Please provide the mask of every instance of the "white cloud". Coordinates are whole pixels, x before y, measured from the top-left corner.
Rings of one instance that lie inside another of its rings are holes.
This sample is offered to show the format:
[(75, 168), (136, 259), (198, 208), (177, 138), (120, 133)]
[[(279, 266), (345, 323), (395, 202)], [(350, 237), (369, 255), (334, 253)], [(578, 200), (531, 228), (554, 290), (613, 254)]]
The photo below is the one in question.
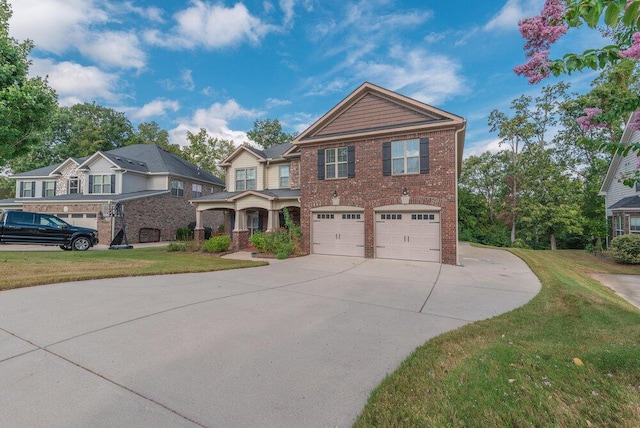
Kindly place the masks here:
[(147, 8), (135, 6), (135, 5), (128, 1), (123, 4), (117, 6), (125, 11), (134, 13), (138, 15), (143, 18), (153, 22), (162, 23), (164, 22), (163, 14), (164, 14), (163, 10), (159, 8), (155, 7), (147, 7)]
[(517, 23), (524, 18), (539, 14), (543, 5), (543, 0), (507, 0), (507, 2), (502, 8), (484, 27), (484, 31), (490, 31), (517, 30)]
[(146, 63), (146, 54), (140, 47), (138, 38), (134, 33), (118, 32), (103, 32), (87, 37), (83, 42), (78, 45), (78, 48), (83, 55), (103, 65), (119, 67), (125, 69), (140, 69), (144, 67)]
[(155, 30), (150, 30), (145, 33), (145, 38), (149, 43), (170, 48), (193, 48), (201, 46), (211, 49), (215, 49), (238, 45), (244, 42), (256, 44), (269, 32), (276, 28), (266, 24), (250, 13), (244, 4), (238, 2), (231, 8), (225, 7), (221, 4), (210, 5), (199, 0), (193, 0), (191, 7), (180, 11), (173, 16), (178, 23), (168, 34)]
[(192, 70), (188, 69), (186, 69), (181, 72), (180, 79), (182, 83), (183, 88), (189, 91), (193, 91), (195, 88), (195, 84), (192, 75)]
[(284, 13), (283, 24), (284, 27), (287, 27), (291, 25), (294, 17), (294, 12), (295, 0), (279, 0), (279, 4)]
[(293, 103), (289, 100), (284, 100), (273, 98), (268, 98), (266, 101), (266, 108), (269, 109), (275, 107), (289, 105)]
[(167, 111), (171, 111), (175, 112), (179, 110), (180, 105), (177, 101), (161, 99), (155, 99), (142, 107), (136, 110), (128, 109), (131, 110), (131, 116), (135, 119), (144, 120), (153, 117), (161, 116), (165, 115)]
[(60, 63), (56, 63), (49, 59), (34, 59), (29, 73), (34, 76), (48, 76), (49, 85), (56, 90), (59, 96), (59, 105), (66, 106), (82, 102), (89, 102), (100, 99), (110, 102), (116, 102), (120, 97), (114, 92), (119, 80), (119, 75), (106, 73), (93, 66), (86, 67), (79, 64), (66, 61)]
[(444, 55), (431, 53), (421, 48), (408, 50), (403, 46), (395, 46), (390, 52), (387, 62), (362, 62), (356, 65), (356, 76), (361, 81), (368, 81), (401, 93), (429, 104), (439, 104), (456, 95), (463, 94), (466, 90), (464, 77), (460, 73), (461, 65), (453, 59)]
[(471, 156), (478, 156), (487, 151), (493, 153), (497, 153), (505, 148), (500, 146), (501, 138), (493, 138), (476, 142), (473, 146), (469, 147), (465, 144), (465, 147), (463, 152), (463, 156), (465, 159)]
[(249, 141), (245, 131), (238, 131), (230, 129), (229, 120), (239, 118), (256, 118), (264, 114), (260, 111), (251, 109), (245, 109), (238, 104), (235, 100), (229, 100), (224, 103), (215, 103), (207, 109), (200, 109), (196, 110), (192, 117), (187, 119), (181, 119), (179, 125), (170, 131), (171, 142), (183, 146), (187, 144), (186, 134), (188, 130), (195, 134), (202, 128), (206, 129), (210, 136), (217, 138), (231, 140), (238, 144)]
[(93, 24), (102, 23), (108, 21), (108, 16), (105, 12), (95, 5), (93, 0), (21, 0), (12, 2), (13, 15), (10, 21), (10, 34), (19, 40), (32, 39), (38, 48), (59, 54), (74, 46), (84, 38), (87, 32), (86, 28)]

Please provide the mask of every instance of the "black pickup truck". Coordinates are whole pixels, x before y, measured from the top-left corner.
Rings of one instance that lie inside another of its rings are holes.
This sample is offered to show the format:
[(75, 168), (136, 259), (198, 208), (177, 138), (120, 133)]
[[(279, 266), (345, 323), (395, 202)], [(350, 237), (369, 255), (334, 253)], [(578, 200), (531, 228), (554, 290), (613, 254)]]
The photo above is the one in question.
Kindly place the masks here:
[(65, 250), (73, 250), (84, 251), (98, 243), (98, 230), (73, 226), (53, 215), (21, 211), (0, 212), (0, 244), (23, 244), (56, 245)]

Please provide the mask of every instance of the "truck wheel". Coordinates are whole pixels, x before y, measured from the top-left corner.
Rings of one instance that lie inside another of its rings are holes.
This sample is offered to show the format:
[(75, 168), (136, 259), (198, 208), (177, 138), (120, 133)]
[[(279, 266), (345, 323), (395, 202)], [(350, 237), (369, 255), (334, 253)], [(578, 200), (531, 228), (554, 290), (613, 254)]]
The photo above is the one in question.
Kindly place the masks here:
[(61, 244), (60, 248), (65, 251), (70, 251), (73, 249), (70, 246), (62, 245)]
[(72, 249), (75, 250), (80, 251), (84, 251), (88, 250), (91, 245), (91, 244), (88, 238), (84, 237), (81, 236), (74, 239), (72, 243)]

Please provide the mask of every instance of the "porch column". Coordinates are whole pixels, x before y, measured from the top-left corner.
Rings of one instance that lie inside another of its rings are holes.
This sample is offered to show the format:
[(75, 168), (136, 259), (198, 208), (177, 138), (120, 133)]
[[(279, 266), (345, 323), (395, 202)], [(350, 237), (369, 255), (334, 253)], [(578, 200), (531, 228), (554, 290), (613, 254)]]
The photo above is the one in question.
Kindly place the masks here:
[(233, 233), (232, 232), (233, 247), (235, 251), (238, 251), (249, 247), (249, 232), (246, 228), (246, 210), (237, 210), (235, 214), (235, 221)]
[(267, 227), (266, 232), (271, 232), (277, 229), (277, 228), (274, 224), (276, 218), (278, 218), (278, 214), (277, 216), (278, 211), (276, 210), (268, 210), (268, 212)]
[(244, 210), (236, 210), (235, 214), (234, 231), (237, 231), (242, 230), (244, 221), (243, 220), (246, 215)]
[(205, 235), (204, 229), (202, 225), (203, 221), (202, 219), (203, 215), (203, 212), (197, 209), (196, 210), (196, 224), (194, 232), (194, 240), (196, 243), (200, 243), (204, 241)]

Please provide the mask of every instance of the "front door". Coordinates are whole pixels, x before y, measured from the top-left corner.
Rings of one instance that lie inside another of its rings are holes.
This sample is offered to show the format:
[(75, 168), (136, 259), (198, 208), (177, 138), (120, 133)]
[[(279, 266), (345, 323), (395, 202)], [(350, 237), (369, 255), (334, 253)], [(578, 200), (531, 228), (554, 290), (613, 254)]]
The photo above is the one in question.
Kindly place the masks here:
[(252, 236), (255, 232), (260, 230), (260, 222), (259, 213), (257, 212), (250, 212), (248, 213), (247, 214), (247, 227), (249, 231), (249, 236)]

